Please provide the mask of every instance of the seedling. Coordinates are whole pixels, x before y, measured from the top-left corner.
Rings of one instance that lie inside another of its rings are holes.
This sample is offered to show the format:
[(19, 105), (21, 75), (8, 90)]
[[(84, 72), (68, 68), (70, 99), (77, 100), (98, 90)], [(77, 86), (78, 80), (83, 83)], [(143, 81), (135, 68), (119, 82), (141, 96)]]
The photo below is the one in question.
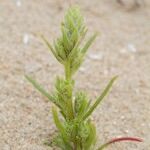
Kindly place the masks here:
[(26, 76), (29, 82), (31, 82), (36, 89), (46, 97), (54, 104), (52, 107), (52, 113), (55, 124), (58, 130), (57, 134), (51, 142), (51, 146), (55, 145), (56, 146), (63, 150), (103, 150), (109, 145), (116, 142), (123, 141), (134, 141), (141, 142), (141, 139), (128, 137), (114, 139), (107, 142), (98, 148), (95, 148), (96, 139), (97, 135), (95, 126), (93, 122), (90, 118), (93, 112), (105, 97), (110, 90), (114, 82), (117, 78), (117, 76), (113, 77), (108, 84), (104, 89), (101, 95), (97, 97), (95, 101), (90, 102), (86, 92), (80, 91), (75, 93), (74, 90), (75, 81), (73, 78), (74, 74), (78, 71), (83, 61), (88, 49), (91, 45), (95, 39), (98, 33), (93, 34), (87, 41), (83, 42), (81, 41), (85, 40), (85, 36), (87, 32), (87, 29), (84, 22), (83, 16), (82, 16), (78, 7), (72, 6), (74, 7), (69, 8), (67, 12), (61, 25), (61, 36), (55, 41), (53, 45), (50, 44), (47, 39), (43, 35), (42, 38), (46, 44), (59, 63), (64, 67), (65, 77), (57, 77), (55, 84), (55, 89), (53, 93), (49, 94), (43, 87), (30, 77)]

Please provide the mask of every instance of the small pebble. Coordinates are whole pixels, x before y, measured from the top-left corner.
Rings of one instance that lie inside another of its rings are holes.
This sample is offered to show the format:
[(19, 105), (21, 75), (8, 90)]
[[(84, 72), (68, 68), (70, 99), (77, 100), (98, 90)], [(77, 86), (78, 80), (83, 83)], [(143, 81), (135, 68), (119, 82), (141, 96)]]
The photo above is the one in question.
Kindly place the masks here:
[(134, 44), (128, 44), (128, 45), (120, 50), (121, 55), (122, 54), (125, 54), (129, 52), (134, 53), (138, 52), (137, 51), (137, 50)]
[(109, 71), (108, 70), (104, 70), (104, 75), (108, 75)]
[(23, 37), (23, 43), (27, 45), (29, 42), (29, 36), (26, 32)]
[(139, 89), (134, 89), (135, 93), (138, 94), (140, 93)]
[(133, 53), (137, 52), (137, 50), (135, 46), (136, 45), (130, 44), (128, 44), (127, 47), (129, 52), (133, 52)]
[(19, 0), (16, 1), (16, 6), (19, 7), (22, 5), (21, 1)]
[(123, 54), (127, 53), (127, 50), (124, 48), (123, 47), (120, 51), (121, 54)]
[(123, 116), (119, 117), (123, 120), (125, 119), (125, 116)]
[(142, 123), (141, 126), (144, 127), (145, 125), (145, 123)]
[(86, 70), (84, 67), (80, 67), (79, 71), (84, 73)]
[(116, 121), (112, 121), (114, 122), (111, 124), (116, 125), (117, 124)]
[(33, 123), (29, 122), (28, 125), (31, 125)]
[(101, 53), (96, 53), (98, 54), (94, 53), (96, 54), (89, 54), (89, 56), (88, 57), (93, 60), (101, 60), (103, 58), (103, 54)]
[(129, 133), (129, 130), (125, 130), (125, 133)]

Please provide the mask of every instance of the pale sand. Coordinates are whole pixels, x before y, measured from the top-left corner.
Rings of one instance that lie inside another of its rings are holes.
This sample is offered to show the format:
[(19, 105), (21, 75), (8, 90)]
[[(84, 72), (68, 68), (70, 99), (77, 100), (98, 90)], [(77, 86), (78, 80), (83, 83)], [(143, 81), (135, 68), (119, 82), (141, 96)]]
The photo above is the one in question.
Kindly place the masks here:
[[(119, 78), (110, 93), (93, 115), (94, 121), (96, 122), (98, 133), (98, 145), (114, 137), (125, 136), (135, 136), (144, 139), (144, 142), (139, 144), (121, 143), (114, 145), (107, 150), (150, 150), (150, 0), (145, 1), (146, 5), (134, 10), (130, 11), (117, 4), (115, 0), (77, 0), (86, 18), (86, 22), (89, 29), (89, 35), (96, 30), (101, 34), (90, 49), (79, 73), (74, 77), (77, 79), (76, 88), (84, 90), (90, 93), (93, 100), (101, 91), (112, 76), (119, 75)], [(33, 76), (50, 91), (54, 88), (54, 80), (57, 74), (63, 74), (63, 70), (37, 36), (39, 34), (44, 34), (51, 42), (59, 33), (59, 27), (64, 12), (68, 6), (67, 2), (60, 0), (22, 0), (21, 3), (15, 3), (15, 0), (1, 0), (0, 5), (0, 150), (45, 150), (52, 149), (42, 144), (44, 140), (51, 137), (55, 131), (55, 127), (52, 120), (50, 110), (51, 103), (49, 102), (36, 91), (24, 78), (25, 73)]]

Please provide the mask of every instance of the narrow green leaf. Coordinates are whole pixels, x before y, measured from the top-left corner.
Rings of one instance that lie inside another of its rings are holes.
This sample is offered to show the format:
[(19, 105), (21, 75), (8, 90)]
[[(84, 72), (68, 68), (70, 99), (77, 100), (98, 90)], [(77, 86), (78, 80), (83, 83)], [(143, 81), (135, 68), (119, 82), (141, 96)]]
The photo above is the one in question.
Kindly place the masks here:
[(58, 107), (60, 108), (59, 104), (57, 104), (54, 100), (53, 96), (50, 95), (42, 86), (33, 79), (30, 77), (26, 75), (25, 74), (25, 78), (37, 89), (40, 93), (46, 97)]
[(52, 112), (54, 121), (56, 126), (61, 133), (64, 134), (65, 130), (64, 132), (64, 128), (63, 125), (59, 119), (58, 114), (58, 113), (55, 107), (52, 107)]
[(51, 51), (57, 60), (62, 63), (63, 61), (57, 54), (53, 47), (51, 45), (46, 38), (42, 35), (41, 36), (42, 39)]
[(43, 87), (30, 77), (26, 75), (25, 74), (25, 78), (36, 88), (39, 92), (45, 96), (46, 96), (51, 102), (53, 97), (44, 89), (43, 88)]
[(89, 130), (90, 132), (88, 137), (86, 141), (84, 146), (85, 150), (90, 150), (91, 146), (95, 144), (96, 140), (96, 129), (94, 125), (94, 123), (93, 125), (90, 121), (88, 125), (89, 126)]
[(66, 59), (66, 55), (61, 43), (60, 42), (58, 38), (57, 40), (54, 45), (55, 45), (55, 47), (57, 54), (58, 60), (59, 58), (61, 63)]
[(79, 117), (80, 116), (84, 114), (87, 108), (88, 104), (89, 103), (85, 100), (83, 100), (78, 112)]
[(85, 115), (83, 118), (84, 119), (85, 119), (91, 115), (92, 113), (103, 99), (107, 94), (112, 86), (114, 82), (117, 78), (119, 76), (116, 76), (112, 78), (102, 93), (97, 99), (95, 103), (93, 104), (89, 110)]
[(51, 45), (46, 38), (42, 35), (41, 36), (42, 40), (43, 40), (51, 51), (54, 55), (56, 58), (56, 54), (55, 51)]
[(74, 47), (69, 55), (70, 60), (71, 59), (75, 56), (76, 56), (76, 55), (79, 50), (79, 46), (82, 42), (82, 41), (84, 38), (87, 32), (87, 30), (85, 27), (83, 33), (81, 33), (81, 36), (76, 43)]
[(89, 37), (89, 39), (86, 43), (82, 50), (82, 53), (85, 54), (86, 53), (88, 49), (96, 38), (98, 34), (96, 32), (93, 36), (92, 35), (90, 39)]
[(76, 94), (74, 106), (75, 113), (78, 118), (82, 120), (83, 117), (87, 111), (89, 107), (89, 102), (87, 97), (85, 93), (81, 92), (80, 92)]
[(81, 44), (85, 37), (87, 33), (88, 29), (85, 27), (83, 27), (81, 34), (81, 36), (79, 40), (79, 44)]
[(83, 62), (84, 58), (84, 57), (83, 53), (81, 56), (81, 54), (72, 62), (72, 66), (71, 71), (73, 75), (79, 68)]
[(52, 107), (52, 111), (53, 117), (55, 124), (59, 131), (60, 131), (63, 142), (62, 144), (64, 145), (61, 145), (59, 144), (60, 147), (64, 146), (63, 147), (65, 146), (66, 149), (62, 148), (65, 150), (72, 150), (72, 146), (70, 144), (68, 140), (68, 138), (66, 134), (64, 126), (60, 120), (58, 116), (58, 113), (56, 108), (54, 107)]
[(63, 36), (64, 46), (67, 52), (69, 49), (70, 43), (69, 45), (70, 40), (69, 42), (70, 39), (68, 39), (67, 31), (65, 27), (63, 25), (62, 28), (62, 32)]

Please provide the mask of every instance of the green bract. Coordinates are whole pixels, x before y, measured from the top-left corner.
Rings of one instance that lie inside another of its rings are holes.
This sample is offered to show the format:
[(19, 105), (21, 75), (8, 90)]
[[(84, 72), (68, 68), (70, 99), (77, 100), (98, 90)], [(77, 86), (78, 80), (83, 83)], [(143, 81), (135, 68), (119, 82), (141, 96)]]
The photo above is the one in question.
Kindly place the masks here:
[(88, 49), (91, 45), (95, 39), (97, 34), (93, 34), (86, 42), (82, 43), (87, 32), (87, 29), (85, 25), (84, 20), (82, 16), (78, 7), (69, 8), (61, 25), (61, 35), (58, 39), (54, 41), (53, 45), (50, 44), (46, 38), (43, 35), (42, 38), (50, 50), (58, 61), (63, 65), (65, 74), (65, 78), (61, 77), (57, 77), (55, 85), (55, 89), (53, 93), (49, 94), (43, 87), (30, 77), (26, 76), (27, 79), (32, 83), (34, 87), (51, 101), (54, 105), (52, 108), (52, 112), (55, 124), (58, 130), (58, 133), (51, 143), (51, 145), (57, 146), (63, 150), (93, 150), (96, 140), (96, 130), (95, 126), (90, 119), (90, 116), (95, 109), (106, 95), (107, 94), (116, 78), (115, 76), (108, 84), (100, 96), (91, 104), (89, 100), (86, 93), (81, 91), (76, 93), (73, 92), (75, 82), (72, 78), (74, 74), (79, 68), (83, 61), (85, 55)]

